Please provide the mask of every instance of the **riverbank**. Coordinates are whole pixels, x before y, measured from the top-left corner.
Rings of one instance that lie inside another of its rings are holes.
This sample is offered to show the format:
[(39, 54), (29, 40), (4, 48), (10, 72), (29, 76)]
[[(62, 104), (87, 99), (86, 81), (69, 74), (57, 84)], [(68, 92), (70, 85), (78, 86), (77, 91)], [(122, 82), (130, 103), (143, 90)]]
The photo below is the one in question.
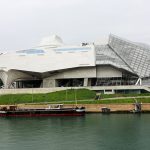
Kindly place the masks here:
[(134, 105), (135, 101), (142, 103), (142, 111), (150, 111), (150, 93), (134, 94), (99, 94), (94, 91), (93, 91), (86, 89), (70, 89), (68, 90), (42, 94), (41, 93), (37, 94), (12, 94), (0, 95), (0, 105), (3, 106), (16, 105), (20, 108), (46, 108), (51, 104), (64, 104), (64, 107), (75, 107), (77, 102), (79, 107), (83, 107), (82, 106), (86, 107), (86, 112), (89, 113), (97, 112), (101, 112), (103, 107), (109, 108), (111, 112), (129, 112), (134, 109)]
[[(113, 114), (114, 113), (116, 112), (121, 113), (121, 112), (124, 113), (129, 112), (133, 110), (134, 108), (134, 103), (130, 104), (79, 104), (78, 107), (82, 107), (82, 106), (86, 108), (86, 113), (100, 113), (102, 112), (102, 108), (105, 107), (109, 108)], [(17, 107), (20, 108), (27, 108), (25, 109), (30, 108), (48, 108), (49, 104), (18, 104)], [(146, 103), (142, 104), (142, 111), (145, 112), (150, 112), (150, 103)], [(76, 105), (74, 104), (64, 104), (64, 108), (72, 107), (76, 107)], [(11, 105), (0, 105), (0, 107), (8, 107)]]

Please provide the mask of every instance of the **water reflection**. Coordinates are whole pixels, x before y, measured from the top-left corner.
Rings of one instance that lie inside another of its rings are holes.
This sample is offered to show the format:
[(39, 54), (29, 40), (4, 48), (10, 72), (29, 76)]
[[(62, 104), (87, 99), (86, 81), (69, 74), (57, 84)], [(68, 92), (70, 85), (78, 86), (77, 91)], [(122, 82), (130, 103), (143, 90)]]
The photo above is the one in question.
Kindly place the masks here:
[(83, 117), (62, 117), (28, 118), (0, 118), (1, 133), (0, 149), (5, 150), (20, 150), (18, 149), (24, 150), (28, 149), (32, 150), (42, 150), (40, 149), (47, 150), (51, 149), (54, 150), (64, 150), (68, 149), (75, 150), (92, 150), (90, 149), (97, 150), (121, 150), (119, 149), (126, 150), (130, 150), (130, 149), (134, 150), (149, 149), (149, 142), (150, 128), (149, 124), (150, 124), (149, 114), (135, 115), (137, 114), (112, 114), (108, 115), (96, 114), (89, 114)]

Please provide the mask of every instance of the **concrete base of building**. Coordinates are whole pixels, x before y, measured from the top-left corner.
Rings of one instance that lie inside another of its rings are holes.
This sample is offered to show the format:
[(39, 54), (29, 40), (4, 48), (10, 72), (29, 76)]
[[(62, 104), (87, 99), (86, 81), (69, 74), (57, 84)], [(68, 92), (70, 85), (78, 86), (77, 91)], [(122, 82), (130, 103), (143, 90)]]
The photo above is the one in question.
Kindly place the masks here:
[(87, 89), (99, 92), (100, 93), (109, 94), (122, 93), (126, 93), (127, 90), (130, 93), (138, 93), (142, 90), (144, 90), (146, 92), (150, 92), (150, 87), (146, 86), (138, 86), (132, 85), (130, 86), (95, 86), (79, 87), (61, 87), (45, 88), (27, 88), (23, 89), (25, 88), (19, 89), (0, 89), (0, 95), (9, 94), (28, 94), (45, 93), (49, 93), (59, 91), (70, 89)]

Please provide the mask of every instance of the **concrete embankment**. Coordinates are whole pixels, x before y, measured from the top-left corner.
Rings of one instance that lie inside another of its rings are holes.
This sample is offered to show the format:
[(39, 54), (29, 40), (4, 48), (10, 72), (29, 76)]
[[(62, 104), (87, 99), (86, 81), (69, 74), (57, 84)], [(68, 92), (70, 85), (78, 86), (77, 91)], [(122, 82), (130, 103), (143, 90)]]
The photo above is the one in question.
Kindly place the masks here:
[[(135, 108), (135, 105), (133, 104), (85, 104), (81, 105), (77, 105), (80, 107), (80, 106), (84, 106), (86, 108), (86, 112), (92, 113), (93, 112), (103, 112), (100, 110), (104, 107), (106, 107), (110, 109), (112, 113), (113, 112), (129, 112)], [(142, 111), (146, 111), (150, 112), (150, 103), (146, 103), (142, 104)], [(67, 105), (67, 107), (70, 106), (74, 106), (72, 105)]]
[[(77, 106), (80, 107), (84, 106), (86, 108), (86, 112), (88, 113), (101, 112), (101, 109), (104, 107), (106, 107), (110, 109), (112, 113), (113, 112), (129, 112), (134, 109), (134, 104), (82, 104)], [(18, 108), (48, 108), (48, 104), (39, 104), (41, 105), (37, 104), (18, 104), (18, 106), (17, 104)], [(142, 105), (142, 111), (150, 112), (150, 103), (145, 103), (143, 104)], [(75, 105), (71, 105), (65, 104), (64, 107), (75, 107)], [(8, 107), (10, 105), (1, 105), (1, 107), (4, 106)]]
[(112, 111), (114, 112), (115, 111), (129, 111), (134, 109), (134, 105), (132, 104), (87, 104), (83, 106), (87, 107), (86, 108), (86, 111), (89, 112), (101, 112), (101, 110), (103, 107), (107, 107), (108, 108)]

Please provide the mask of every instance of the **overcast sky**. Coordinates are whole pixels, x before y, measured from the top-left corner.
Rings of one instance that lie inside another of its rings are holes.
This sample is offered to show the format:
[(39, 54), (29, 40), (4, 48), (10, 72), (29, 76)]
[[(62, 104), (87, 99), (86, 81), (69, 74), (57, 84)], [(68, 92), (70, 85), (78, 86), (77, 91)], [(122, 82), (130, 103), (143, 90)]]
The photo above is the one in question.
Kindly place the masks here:
[(150, 0), (0, 0), (0, 51), (17, 50), (29, 48), (36, 46), (40, 41), (43, 37), (48, 36), (52, 34), (57, 34), (63, 39), (64, 43), (71, 44), (78, 44), (82, 42), (92, 42), (105, 39), (111, 33), (130, 40), (150, 44)]

